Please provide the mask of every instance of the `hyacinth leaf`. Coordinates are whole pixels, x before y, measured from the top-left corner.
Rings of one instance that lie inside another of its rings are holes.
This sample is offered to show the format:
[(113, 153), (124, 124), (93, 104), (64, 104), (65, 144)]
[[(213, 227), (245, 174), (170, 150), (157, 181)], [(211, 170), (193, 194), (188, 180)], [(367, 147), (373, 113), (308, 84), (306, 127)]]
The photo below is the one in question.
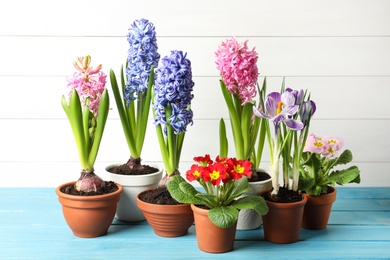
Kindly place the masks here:
[(100, 145), (104, 130), (108, 115), (109, 107), (109, 96), (107, 90), (108, 89), (104, 89), (100, 100), (97, 119), (97, 123), (93, 141), (88, 160), (90, 165), (93, 166), (95, 162)]
[(243, 146), (244, 158), (248, 159), (250, 157), (250, 153), (252, 149), (251, 127), (252, 125), (253, 107), (253, 103), (251, 102), (246, 102), (242, 108), (241, 120), (241, 130), (243, 142), (244, 148)]
[(221, 118), (219, 124), (219, 135), (220, 151), (219, 153), (220, 157), (225, 158), (227, 158), (228, 154), (228, 141), (226, 133), (226, 126), (224, 121), (223, 118)]
[(179, 164), (181, 156), (181, 153), (184, 141), (185, 133), (186, 132), (181, 132), (180, 134), (176, 135), (177, 148), (176, 151), (176, 163), (175, 168), (177, 169), (179, 168)]
[(236, 207), (238, 209), (253, 209), (258, 213), (261, 215), (266, 215), (268, 212), (268, 208), (266, 203), (263, 197), (259, 196), (245, 196), (233, 202), (232, 206)]
[(227, 106), (229, 111), (229, 115), (231, 122), (232, 129), (235, 148), (236, 148), (236, 155), (237, 159), (249, 159), (247, 158), (243, 158), (245, 157), (243, 153), (244, 153), (242, 145), (243, 143), (241, 129), (240, 120), (239, 116), (236, 111), (233, 99), (231, 95), (228, 91), (226, 87), (226, 86), (222, 80), (220, 80), (220, 84), (223, 95)]
[(137, 116), (137, 120), (136, 135), (135, 133), (136, 139), (136, 144), (137, 152), (140, 156), (144, 142), (148, 120), (150, 108), (151, 98), (151, 94), (154, 80), (154, 67), (152, 66), (150, 71), (148, 83), (148, 87), (144, 92), (140, 92), (138, 93), (138, 97), (143, 97), (138, 99)]
[(209, 219), (217, 226), (221, 228), (228, 228), (232, 226), (236, 221), (238, 217), (238, 213), (239, 213), (237, 209), (231, 206), (227, 206), (229, 207), (220, 207), (214, 208), (209, 210), (208, 215)]
[[(121, 96), (114, 71), (111, 68), (110, 72), (110, 76), (111, 86), (113, 91), (114, 97), (118, 111), (118, 112), (120, 116), (121, 123), (130, 152), (134, 158), (136, 158), (137, 152), (135, 145), (134, 135), (131, 127), (128, 122), (129, 122), (129, 119), (125, 110), (126, 109), (125, 107), (124, 100)], [(122, 73), (121, 73), (123, 76), (123, 66), (122, 69)]]
[(172, 176), (171, 180), (167, 183), (167, 186), (168, 190), (173, 198), (177, 201), (181, 203), (192, 204), (202, 204), (203, 202), (202, 200), (198, 199), (195, 195), (199, 193), (193, 186), (186, 181), (183, 177), (179, 175), (174, 175), (176, 176)]
[[(87, 140), (90, 140), (89, 124), (90, 116), (91, 113), (88, 107), (89, 106), (84, 106), (83, 111), (83, 119), (82, 117), (83, 125), (84, 134), (85, 146), (86, 146), (85, 148), (89, 154), (90, 151), (91, 145), (91, 143)], [(89, 100), (85, 101), (88, 102), (88, 101)]]
[(350, 183), (360, 183), (360, 171), (357, 166), (351, 166), (351, 167), (339, 171), (335, 171), (330, 174), (328, 180), (333, 183), (338, 183), (336, 184), (342, 185)]
[(64, 96), (62, 96), (62, 106), (68, 118), (75, 140), (79, 154), (80, 163), (83, 169), (91, 169), (92, 167), (88, 162), (88, 152), (85, 145), (86, 141), (84, 137), (84, 132), (82, 118), (82, 113), (80, 100), (77, 91), (74, 89), (69, 99), (69, 105), (68, 105)]

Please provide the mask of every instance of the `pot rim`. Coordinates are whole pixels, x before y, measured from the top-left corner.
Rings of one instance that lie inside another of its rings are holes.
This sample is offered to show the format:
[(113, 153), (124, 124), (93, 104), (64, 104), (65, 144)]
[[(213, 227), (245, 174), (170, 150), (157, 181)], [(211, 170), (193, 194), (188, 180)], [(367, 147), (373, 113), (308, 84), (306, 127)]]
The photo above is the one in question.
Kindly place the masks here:
[(72, 200), (77, 200), (92, 201), (98, 199), (100, 200), (105, 199), (109, 199), (115, 196), (120, 194), (122, 192), (123, 188), (119, 183), (114, 182), (118, 188), (118, 190), (117, 191), (106, 194), (89, 196), (72, 195), (61, 192), (60, 189), (65, 186), (69, 185), (73, 185), (77, 182), (75, 181), (70, 182), (64, 183), (58, 186), (55, 191), (58, 196), (61, 197)]

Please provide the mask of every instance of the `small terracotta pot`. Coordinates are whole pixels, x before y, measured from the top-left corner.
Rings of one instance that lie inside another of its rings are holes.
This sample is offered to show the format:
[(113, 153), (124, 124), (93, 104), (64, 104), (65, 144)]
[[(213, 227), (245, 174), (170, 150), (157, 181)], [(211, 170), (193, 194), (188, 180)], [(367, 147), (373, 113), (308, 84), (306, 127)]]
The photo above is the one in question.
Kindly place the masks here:
[(221, 228), (217, 226), (209, 219), (208, 214), (208, 210), (202, 209), (192, 204), (191, 207), (193, 211), (195, 222), (195, 227), (198, 246), (200, 250), (211, 253), (222, 253), (231, 251), (234, 247), (234, 243), (236, 231), (237, 222), (232, 226), (228, 228)]
[(150, 165), (158, 169), (157, 172), (145, 175), (124, 175), (112, 173), (107, 170), (119, 164), (111, 165), (106, 168), (107, 176), (108, 179), (122, 185), (123, 189), (120, 200), (118, 204), (116, 214), (116, 218), (122, 221), (128, 221), (133, 222), (146, 220), (141, 210), (137, 207), (137, 203), (136, 198), (139, 193), (148, 189), (155, 188), (158, 184), (162, 177), (163, 169), (156, 165)]
[[(164, 237), (176, 237), (186, 235), (188, 232), (189, 227), (193, 224), (194, 220), (193, 214), (191, 209), (190, 204), (171, 205), (163, 205), (148, 203), (140, 200), (139, 195), (137, 197), (137, 205), (144, 215), (149, 225), (153, 228), (156, 235)], [(142, 194), (143, 192), (139, 193)]]
[(122, 186), (116, 183), (118, 190), (110, 194), (91, 196), (80, 196), (65, 194), (60, 191), (62, 187), (75, 184), (75, 182), (68, 182), (56, 188), (56, 194), (58, 195), (59, 201), (62, 205), (62, 209), (65, 220), (75, 236), (86, 238), (98, 237), (106, 234), (114, 218), (117, 206), (117, 202), (119, 201), (122, 190)]
[(298, 202), (284, 203), (272, 202), (266, 200), (269, 210), (267, 214), (263, 216), (263, 220), (264, 238), (268, 241), (275, 243), (284, 244), (292, 243), (298, 241), (299, 237), (302, 220), (303, 215), (304, 207), (307, 201), (307, 199), (304, 195), (302, 200)]
[(304, 211), (302, 222), (302, 228), (317, 230), (326, 228), (328, 222), (332, 207), (332, 205), (336, 199), (336, 191), (333, 187), (329, 187), (329, 193), (317, 196), (313, 196), (306, 194), (303, 195), (307, 198), (307, 202), (305, 206)]

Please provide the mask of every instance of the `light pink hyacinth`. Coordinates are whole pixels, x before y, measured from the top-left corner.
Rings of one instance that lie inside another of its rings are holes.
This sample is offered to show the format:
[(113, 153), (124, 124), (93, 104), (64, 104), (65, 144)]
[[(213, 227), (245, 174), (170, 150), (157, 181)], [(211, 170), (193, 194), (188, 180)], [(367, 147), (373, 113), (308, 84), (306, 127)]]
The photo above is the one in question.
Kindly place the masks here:
[(74, 73), (72, 78), (68, 78), (68, 83), (69, 97), (74, 88), (76, 90), (80, 98), (80, 100), (83, 106), (87, 106), (91, 110), (95, 117), (97, 116), (101, 96), (103, 92), (106, 82), (106, 76), (101, 70), (102, 66), (100, 63), (96, 68), (90, 67), (91, 59), (89, 55), (85, 57), (79, 57), (73, 64), (77, 71)]
[(216, 64), (222, 78), (229, 92), (233, 94), (238, 94), (238, 95), (243, 105), (254, 98), (256, 94), (256, 85), (259, 73), (257, 65), (258, 55), (254, 48), (251, 50), (248, 49), (247, 44), (248, 40), (242, 43), (238, 43), (235, 37), (222, 42), (215, 54), (217, 58)]

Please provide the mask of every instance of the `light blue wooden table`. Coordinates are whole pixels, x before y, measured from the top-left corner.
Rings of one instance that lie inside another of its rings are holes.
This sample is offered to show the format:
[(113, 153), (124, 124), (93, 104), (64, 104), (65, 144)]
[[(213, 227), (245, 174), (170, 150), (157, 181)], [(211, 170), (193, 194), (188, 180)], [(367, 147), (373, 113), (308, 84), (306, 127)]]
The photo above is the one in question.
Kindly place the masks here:
[(335, 258), (344, 259), (348, 258), (373, 259), (385, 258), (390, 259), (390, 188), (355, 188), (339, 187), (336, 201), (333, 208), (328, 226), (325, 230), (313, 231), (302, 229), (299, 241), (293, 244), (279, 245), (264, 241), (262, 229), (247, 231), (237, 231), (234, 250), (224, 254), (211, 254), (200, 251), (197, 246), (194, 225), (190, 229), (188, 235), (176, 238), (165, 238), (156, 236), (147, 222), (129, 224), (115, 220), (109, 229), (108, 234), (99, 238), (85, 239), (75, 237), (66, 224), (54, 188), (0, 188), (0, 259), (163, 259), (264, 259), (275, 258), (298, 259), (326, 259)]

